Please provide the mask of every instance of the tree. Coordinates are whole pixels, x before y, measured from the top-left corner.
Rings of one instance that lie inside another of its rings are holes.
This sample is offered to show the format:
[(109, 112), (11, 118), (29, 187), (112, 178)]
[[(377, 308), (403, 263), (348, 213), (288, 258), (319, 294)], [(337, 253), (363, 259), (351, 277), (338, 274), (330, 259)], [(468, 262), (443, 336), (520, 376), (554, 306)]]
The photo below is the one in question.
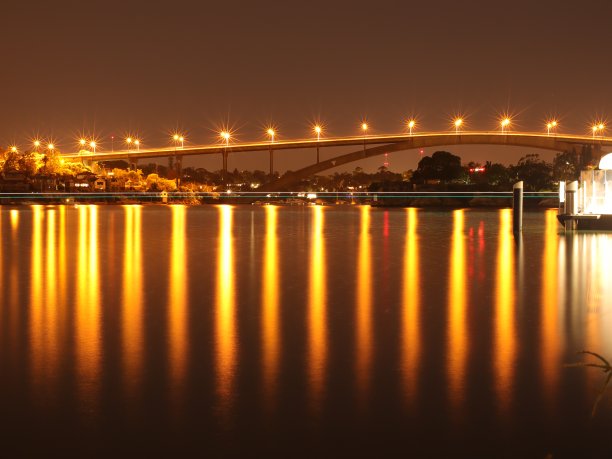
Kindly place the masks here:
[(171, 180), (160, 177), (158, 174), (153, 173), (146, 176), (146, 187), (148, 191), (176, 191), (177, 188), (174, 180)]
[(553, 160), (552, 167), (552, 173), (554, 181), (573, 181), (578, 179), (580, 175), (580, 156), (573, 151), (565, 151), (561, 153), (558, 153)]
[(426, 156), (421, 159), (418, 164), (417, 170), (414, 175), (415, 179), (426, 180), (439, 180), (445, 183), (455, 180), (461, 177), (463, 171), (461, 165), (461, 158), (445, 151), (437, 151), (431, 156)]
[(552, 188), (552, 166), (539, 158), (539, 154), (529, 154), (526, 156), (521, 158), (516, 166), (511, 166), (511, 169), (518, 180), (524, 181), (524, 186), (525, 190), (534, 191), (544, 190)]

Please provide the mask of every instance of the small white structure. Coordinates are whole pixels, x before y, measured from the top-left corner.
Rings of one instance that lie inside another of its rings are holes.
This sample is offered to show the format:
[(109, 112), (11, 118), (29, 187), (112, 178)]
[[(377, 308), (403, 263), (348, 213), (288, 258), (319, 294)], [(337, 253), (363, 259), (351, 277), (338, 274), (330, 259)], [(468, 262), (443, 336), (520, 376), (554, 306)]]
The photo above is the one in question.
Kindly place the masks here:
[(566, 229), (612, 230), (612, 153), (609, 153), (601, 158), (598, 169), (582, 170), (579, 182), (572, 182), (567, 185), (561, 181), (559, 190), (560, 208), (558, 219)]
[(581, 172), (580, 183), (580, 188), (578, 194), (578, 212), (585, 214), (612, 214), (612, 153), (609, 153), (602, 157), (599, 164), (599, 169), (587, 170)]

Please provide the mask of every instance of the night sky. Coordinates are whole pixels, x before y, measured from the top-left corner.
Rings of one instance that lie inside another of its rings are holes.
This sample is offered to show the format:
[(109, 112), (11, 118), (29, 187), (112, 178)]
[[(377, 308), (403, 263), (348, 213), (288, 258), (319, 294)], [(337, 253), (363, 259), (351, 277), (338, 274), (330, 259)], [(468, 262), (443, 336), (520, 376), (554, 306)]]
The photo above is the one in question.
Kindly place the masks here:
[[(33, 136), (53, 137), (63, 150), (75, 150), (74, 138), (81, 133), (98, 137), (103, 149), (110, 149), (110, 135), (137, 134), (146, 146), (168, 145), (169, 133), (178, 128), (187, 132), (189, 141), (199, 144), (217, 142), (217, 127), (229, 122), (238, 141), (264, 138), (264, 128), (270, 121), (278, 127), (279, 138), (310, 137), (312, 121), (319, 119), (329, 135), (357, 134), (361, 120), (367, 118), (372, 132), (400, 133), (404, 120), (415, 114), (421, 130), (448, 130), (453, 114), (465, 114), (468, 129), (494, 129), (498, 114), (507, 111), (515, 115), (515, 129), (543, 131), (546, 118), (557, 116), (564, 131), (585, 134), (595, 117), (612, 115), (612, 70), (610, 28), (612, 1), (563, 2), (411, 1), (332, 2), (160, 1), (138, 2), (89, 1), (3, 2), (0, 50), (2, 69), (0, 80), (0, 145), (19, 144), (23, 150)], [(454, 147), (464, 160), (488, 158), (513, 163), (528, 150)], [(278, 156), (278, 169), (295, 168), (313, 161), (314, 153), (293, 151)], [(266, 168), (267, 156), (250, 154), (230, 159), (230, 167)], [(415, 167), (418, 151), (393, 154), (391, 169)], [(190, 159), (188, 164), (219, 168), (220, 159)], [(368, 168), (376, 167), (383, 159), (375, 158), (364, 164)]]

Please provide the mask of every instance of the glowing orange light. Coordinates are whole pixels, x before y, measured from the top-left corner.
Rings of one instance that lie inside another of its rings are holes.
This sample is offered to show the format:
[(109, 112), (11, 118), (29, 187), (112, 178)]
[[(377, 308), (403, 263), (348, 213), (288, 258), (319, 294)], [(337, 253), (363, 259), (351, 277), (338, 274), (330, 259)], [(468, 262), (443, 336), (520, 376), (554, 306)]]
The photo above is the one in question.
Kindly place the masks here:
[(175, 141), (179, 141), (180, 136), (178, 134), (174, 134), (173, 137), (173, 138)]
[(10, 149), (11, 152), (16, 153), (18, 150), (16, 146), (11, 146)]
[(79, 141), (79, 142), (81, 146), (85, 146), (86, 142), (87, 141), (83, 138), (82, 137)]
[(364, 122), (365, 123), (362, 123), (361, 127), (364, 132), (368, 130), (368, 124)]
[(460, 127), (463, 123), (463, 122), (462, 118), (459, 118), (455, 119), (454, 123), (455, 127)]
[(40, 142), (39, 140), (35, 140), (33, 143), (34, 147), (37, 148), (39, 147), (41, 143)]
[(55, 148), (55, 147), (53, 143), (49, 143), (47, 147), (50, 150), (54, 150)]

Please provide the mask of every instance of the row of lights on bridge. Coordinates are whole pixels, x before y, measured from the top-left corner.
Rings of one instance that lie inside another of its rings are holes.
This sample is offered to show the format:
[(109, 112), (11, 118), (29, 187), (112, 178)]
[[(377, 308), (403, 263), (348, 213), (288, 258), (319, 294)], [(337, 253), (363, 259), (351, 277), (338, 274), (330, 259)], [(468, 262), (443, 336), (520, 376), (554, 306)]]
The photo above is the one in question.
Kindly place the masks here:
[[(139, 152), (141, 143), (139, 139), (131, 137), (127, 137), (124, 141), (129, 152), (133, 146)], [(95, 154), (98, 143), (94, 140), (89, 140), (81, 137), (78, 144), (83, 148), (90, 147)], [(598, 122), (591, 127), (593, 138), (597, 135), (603, 136), (606, 126), (603, 122)], [(184, 144), (186, 139), (185, 135), (180, 133), (176, 133), (171, 135), (176, 147), (184, 148)], [(506, 117), (501, 118), (499, 122), (502, 134), (506, 132), (510, 129), (512, 122), (511, 117)], [(451, 123), (457, 135), (465, 124), (464, 117), (455, 117)], [(558, 121), (551, 120), (546, 122), (547, 136), (555, 132), (559, 125)], [(232, 136), (230, 130), (223, 130), (218, 134), (227, 147)], [(318, 142), (320, 140), (324, 130), (322, 125), (316, 123), (312, 128)], [(417, 122), (414, 118), (405, 122), (408, 129), (409, 135), (412, 135), (417, 126)], [(274, 128), (270, 127), (265, 131), (271, 142), (275, 141), (276, 132)], [(364, 136), (366, 136), (370, 125), (362, 121), (361, 128)], [(51, 151), (55, 150), (55, 145), (49, 141), (46, 146), (47, 150)], [(36, 151), (38, 151), (42, 145), (38, 139), (33, 142)], [(17, 146), (10, 146), (10, 152), (18, 152)]]

